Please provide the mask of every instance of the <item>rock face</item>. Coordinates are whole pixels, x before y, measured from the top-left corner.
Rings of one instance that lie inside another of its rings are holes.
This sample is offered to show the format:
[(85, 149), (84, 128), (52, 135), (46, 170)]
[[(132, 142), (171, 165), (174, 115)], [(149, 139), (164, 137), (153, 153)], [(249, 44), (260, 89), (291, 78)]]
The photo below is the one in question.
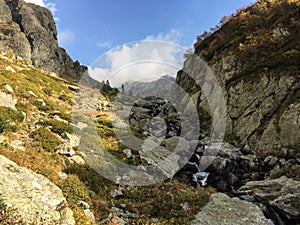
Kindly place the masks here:
[(80, 79), (82, 73), (88, 69), (82, 66), (77, 62), (73, 62), (65, 50), (58, 46), (56, 26), (51, 12), (47, 9), (33, 4), (27, 3), (22, 0), (0, 0), (1, 15), (0, 18), (0, 50), (3, 51), (14, 50), (15, 54), (30, 62), (35, 66), (48, 72), (54, 72), (65, 78), (71, 79), (77, 81)]
[[(205, 61), (218, 81), (225, 99), (227, 111), (227, 123), (226, 132), (228, 141), (237, 141), (242, 145), (249, 145), (251, 149), (267, 152), (276, 149), (286, 148), (299, 149), (300, 139), (299, 109), (300, 105), (299, 60), (299, 52), (295, 50), (299, 44), (299, 39), (295, 38), (298, 34), (294, 32), (296, 24), (287, 21), (299, 21), (300, 9), (298, 2), (283, 0), (274, 1), (264, 0), (256, 3), (250, 7), (241, 10), (218, 30), (205, 39), (198, 41), (195, 45), (195, 54)], [(210, 85), (206, 79), (208, 71), (199, 69), (193, 64), (193, 60), (186, 60), (183, 70), (178, 73), (176, 82), (190, 94), (194, 94), (200, 91), (197, 100), (199, 111), (211, 114), (207, 102), (206, 96), (202, 92), (204, 84)], [(278, 30), (282, 31), (280, 37), (276, 34)], [(280, 18), (287, 18), (284, 23)], [(211, 93), (216, 91), (211, 87)], [(271, 16), (276, 14), (276, 18)], [(289, 55), (284, 56), (285, 52)], [(260, 26), (257, 24), (265, 24)], [(290, 54), (287, 52), (295, 52)]]
[(294, 224), (298, 224), (300, 221), (300, 182), (289, 179), (284, 176), (277, 179), (272, 180), (268, 180), (248, 182), (247, 184), (241, 187), (238, 191), (241, 194), (247, 194), (255, 197), (258, 201), (271, 206), (276, 210), (279, 215), (283, 215), (288, 219), (290, 223)]
[(26, 224), (51, 225), (57, 224), (64, 225), (74, 225), (75, 223), (72, 212), (66, 205), (66, 200), (61, 190), (47, 179), (41, 175), (36, 174), (26, 168), (20, 167), (18, 165), (1, 155), (0, 156), (0, 190), (1, 198), (7, 206), (13, 209), (18, 217), (21, 217)]
[(196, 215), (196, 219), (190, 224), (195, 225), (207, 224), (214, 225), (220, 225), (218, 224), (227, 225), (233, 225), (231, 224), (240, 225), (245, 225), (243, 224), (252, 225), (268, 225), (270, 224), (263, 214), (259, 207), (251, 203), (241, 200), (237, 198), (231, 198), (224, 194), (220, 193), (217, 193), (212, 195), (210, 200), (208, 204)]

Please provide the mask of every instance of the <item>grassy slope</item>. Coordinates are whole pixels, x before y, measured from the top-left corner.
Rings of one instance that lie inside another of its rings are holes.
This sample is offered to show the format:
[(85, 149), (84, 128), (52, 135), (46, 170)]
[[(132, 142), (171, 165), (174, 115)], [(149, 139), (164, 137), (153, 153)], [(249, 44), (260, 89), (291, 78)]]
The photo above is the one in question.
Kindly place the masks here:
[[(71, 122), (72, 99), (75, 97), (75, 93), (69, 90), (66, 86), (69, 82), (61, 79), (52, 77), (32, 67), (21, 61), (15, 61), (12, 56), (7, 59), (0, 59), (0, 91), (9, 93), (4, 87), (8, 83), (14, 90), (13, 97), (17, 99), (17, 111), (10, 110), (4, 107), (0, 107), (0, 117), (4, 123), (1, 132), (8, 140), (0, 145), (0, 154), (4, 155), (17, 163), (47, 177), (61, 188), (70, 206), (73, 210), (77, 224), (91, 224), (79, 204), (80, 200), (89, 203), (96, 217), (98, 224), (104, 224), (103, 220), (112, 212), (111, 207), (114, 205), (121, 208), (121, 204), (126, 204), (126, 210), (136, 214), (136, 218), (132, 219), (132, 224), (150, 224), (150, 218), (158, 218), (157, 224), (189, 224), (193, 217), (208, 200), (213, 189), (195, 189), (175, 180), (170, 180), (153, 186), (136, 188), (127, 188), (121, 198), (115, 199), (110, 196), (110, 191), (119, 187), (100, 176), (87, 165), (75, 165), (68, 162), (67, 158), (56, 153), (57, 148), (61, 142), (59, 135), (65, 132), (72, 132), (72, 128), (69, 124), (56, 121), (52, 117), (56, 115), (65, 120)], [(114, 136), (112, 127), (108, 118), (109, 113), (97, 117), (98, 131), (107, 149), (123, 160), (124, 156), (123, 148)], [(25, 142), (26, 151), (15, 150), (10, 147), (9, 142), (16, 139)], [(58, 174), (61, 170), (69, 175), (65, 180), (61, 179)], [(190, 211), (186, 212), (181, 208), (183, 203), (189, 203)], [(14, 68), (16, 73), (6, 70), (7, 66)], [(30, 128), (36, 125), (40, 126), (39, 130)], [(24, 120), (22, 112), (26, 113), (26, 119)], [(115, 220), (109, 224), (118, 224)], [(130, 163), (137, 163), (133, 161), (124, 161)], [(8, 125), (13, 123), (14, 127)]]

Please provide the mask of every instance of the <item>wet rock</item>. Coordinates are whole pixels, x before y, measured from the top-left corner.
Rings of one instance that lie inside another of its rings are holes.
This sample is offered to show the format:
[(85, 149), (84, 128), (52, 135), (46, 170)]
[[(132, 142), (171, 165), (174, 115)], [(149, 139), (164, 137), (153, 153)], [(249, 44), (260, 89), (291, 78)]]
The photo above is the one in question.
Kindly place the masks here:
[(237, 198), (231, 198), (224, 194), (220, 193), (217, 193), (212, 195), (208, 204), (202, 208), (202, 210), (196, 215), (196, 219), (190, 224), (197, 225), (201, 224), (206, 225), (206, 224), (213, 225), (233, 225), (231, 224), (238, 225), (269, 225), (268, 220), (264, 217), (263, 213), (258, 206), (254, 205), (255, 204), (249, 202), (243, 201)]

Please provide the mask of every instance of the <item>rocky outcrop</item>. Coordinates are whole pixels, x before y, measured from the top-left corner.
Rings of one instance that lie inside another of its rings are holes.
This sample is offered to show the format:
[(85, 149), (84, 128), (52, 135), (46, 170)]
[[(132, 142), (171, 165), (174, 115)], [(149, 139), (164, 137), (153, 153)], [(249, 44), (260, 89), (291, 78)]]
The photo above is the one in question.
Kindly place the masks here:
[(65, 50), (58, 46), (57, 33), (56, 26), (51, 12), (47, 9), (34, 4), (27, 3), (22, 0), (1, 0), (0, 3), (1, 12), (0, 21), (0, 51), (7, 51), (12, 49), (16, 55), (31, 63), (35, 66), (48, 72), (53, 72), (62, 77), (77, 81), (79, 80), (81, 76), (87, 69), (78, 62), (73, 62)]
[(225, 225), (233, 225), (231, 224), (240, 225), (245, 225), (243, 224), (252, 225), (268, 225), (270, 224), (263, 214), (259, 207), (251, 203), (241, 200), (237, 198), (231, 198), (224, 194), (220, 193), (217, 193), (212, 195), (209, 202), (196, 216), (196, 219), (190, 224), (197, 225), (203, 224), (218, 225), (220, 224)]
[[(296, 24), (291, 22), (292, 20), (299, 21), (300, 7), (297, 2), (284, 0), (271, 1), (267, 0), (262, 0), (246, 9), (242, 9), (218, 30), (205, 39), (195, 43), (195, 54), (204, 60), (216, 78), (222, 90), (226, 104), (227, 114), (226, 141), (243, 145), (249, 145), (252, 150), (266, 152), (281, 148), (299, 149), (300, 142), (299, 104), (300, 95), (299, 70), (299, 53), (296, 46), (299, 45), (297, 37)], [(194, 94), (200, 91), (197, 100), (199, 111), (211, 114), (207, 101), (207, 96), (203, 92), (204, 84), (211, 85), (207, 79), (208, 71), (201, 70), (193, 64), (193, 60), (187, 59), (183, 68), (177, 75), (177, 83), (189, 93)], [(283, 31), (279, 37), (273, 33), (278, 30)], [(210, 96), (214, 96), (215, 91), (212, 87)], [(257, 24), (265, 24), (260, 26)]]
[(1, 155), (0, 156), (0, 196), (3, 201), (12, 211), (16, 217), (21, 218), (24, 224), (51, 225), (57, 224), (64, 225), (74, 225), (75, 223), (72, 211), (67, 206), (66, 200), (61, 190), (46, 178), (31, 171), (23, 167), (19, 167), (18, 165)]
[(246, 194), (254, 197), (257, 201), (273, 207), (279, 215), (290, 222), (287, 224), (298, 224), (300, 221), (300, 182), (289, 179), (284, 176), (275, 180), (268, 179), (268, 180), (248, 182), (247, 184), (241, 187), (238, 191), (239, 194)]

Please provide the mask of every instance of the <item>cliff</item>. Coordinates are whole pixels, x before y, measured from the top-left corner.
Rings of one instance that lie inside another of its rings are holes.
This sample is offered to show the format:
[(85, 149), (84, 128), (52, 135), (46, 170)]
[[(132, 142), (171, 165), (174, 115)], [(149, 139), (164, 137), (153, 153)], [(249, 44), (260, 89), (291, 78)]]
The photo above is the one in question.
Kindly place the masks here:
[(74, 62), (62, 47), (61, 49), (58, 44), (56, 26), (52, 14), (48, 9), (29, 3), (27, 3), (22, 0), (0, 0), (0, 8), (1, 12), (0, 17), (0, 50), (5, 51), (13, 50), (16, 55), (31, 63), (35, 66), (47, 72), (53, 72), (64, 78), (74, 81), (78, 81), (83, 73), (88, 69), (84, 66), (80, 65), (78, 61)]
[[(208, 35), (199, 36), (195, 48), (195, 54), (205, 61), (215, 76), (223, 92), (227, 110), (226, 141), (244, 146), (249, 145), (251, 149), (261, 153), (267, 153), (273, 151), (279, 152), (287, 148), (299, 153), (300, 143), (299, 134), (300, 122), (300, 88), (300, 65), (299, 61), (300, 55), (300, 8), (299, 1), (277, 0), (262, 0), (246, 8), (241, 9), (234, 15), (224, 18), (222, 26), (216, 31)], [(200, 93), (196, 99), (201, 116), (210, 114), (206, 97), (198, 84), (203, 81), (201, 71), (194, 79), (186, 72), (189, 68), (193, 68), (191, 73), (197, 72), (197, 68), (193, 67), (190, 60), (186, 60), (183, 70), (178, 72), (176, 82), (191, 94)]]

